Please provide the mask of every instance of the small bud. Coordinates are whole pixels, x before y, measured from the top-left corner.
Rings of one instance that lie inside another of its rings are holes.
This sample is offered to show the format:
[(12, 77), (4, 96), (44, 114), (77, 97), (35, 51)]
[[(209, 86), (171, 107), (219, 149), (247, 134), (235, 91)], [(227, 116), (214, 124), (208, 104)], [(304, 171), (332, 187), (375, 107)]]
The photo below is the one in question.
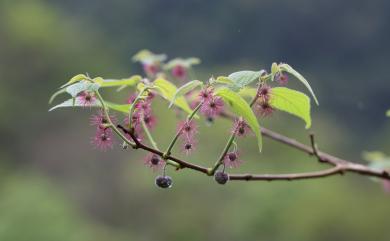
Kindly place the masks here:
[(158, 187), (163, 188), (171, 188), (172, 186), (172, 178), (168, 176), (157, 176), (155, 180), (155, 183)]
[(228, 174), (224, 172), (219, 171), (215, 173), (214, 178), (216, 182), (222, 185), (226, 184), (229, 179), (229, 175)]

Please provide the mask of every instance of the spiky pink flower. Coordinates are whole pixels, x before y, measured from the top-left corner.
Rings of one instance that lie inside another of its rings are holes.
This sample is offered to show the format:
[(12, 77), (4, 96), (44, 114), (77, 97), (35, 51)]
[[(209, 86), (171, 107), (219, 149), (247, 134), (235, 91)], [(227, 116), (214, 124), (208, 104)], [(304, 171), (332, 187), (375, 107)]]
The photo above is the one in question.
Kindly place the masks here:
[(271, 93), (272, 89), (271, 87), (267, 85), (264, 85), (260, 87), (257, 93), (258, 97), (258, 99), (262, 102), (267, 102), (269, 101), (271, 97)]
[(159, 68), (156, 64), (152, 63), (144, 63), (143, 65), (143, 69), (145, 73), (149, 76), (155, 76), (159, 70)]
[(128, 103), (126, 104), (132, 104), (135, 100), (137, 96), (138, 95), (134, 93), (132, 94), (131, 94), (129, 98), (128, 98), (126, 102)]
[(208, 102), (213, 98), (214, 94), (214, 92), (212, 88), (211, 87), (207, 87), (203, 89), (199, 92), (199, 94), (200, 100), (204, 102)]
[(239, 167), (240, 164), (244, 162), (241, 160), (239, 160), (239, 155), (237, 151), (232, 151), (234, 152), (228, 152), (225, 156), (223, 161), (226, 166), (231, 168), (235, 168)]
[(260, 116), (265, 117), (272, 115), (272, 114), (274, 111), (273, 107), (267, 102), (259, 102), (261, 103), (257, 103), (255, 109), (256, 107), (256, 111)]
[(187, 155), (188, 155), (192, 153), (192, 151), (194, 151), (196, 143), (195, 142), (193, 139), (186, 139), (184, 143), (183, 142), (182, 151)]
[(149, 167), (154, 171), (156, 171), (162, 169), (164, 167), (165, 163), (159, 156), (153, 153), (149, 153), (145, 158), (144, 160), (144, 164)]
[(179, 79), (183, 79), (186, 78), (187, 74), (187, 69), (183, 66), (181, 65), (177, 65), (173, 67), (171, 71), (172, 76)]
[(288, 81), (288, 76), (287, 74), (279, 73), (275, 76), (277, 82), (281, 85), (284, 86), (282, 85), (287, 85)]
[[(105, 115), (102, 110), (98, 110), (100, 111), (96, 114), (91, 116), (90, 119), (90, 124), (94, 126), (96, 126), (100, 129), (105, 129), (107, 124), (110, 122), (106, 119)], [(115, 116), (114, 115), (110, 115), (109, 117), (111, 121), (115, 123), (117, 121)]]
[(195, 122), (191, 120), (192, 121), (190, 121), (186, 120), (188, 121), (183, 121), (179, 122), (177, 130), (181, 132), (181, 135), (187, 139), (192, 139), (197, 132), (197, 127)]
[(77, 103), (78, 103), (85, 107), (87, 106), (91, 106), (95, 105), (97, 101), (96, 102), (96, 97), (94, 93), (92, 92), (83, 91), (79, 93), (76, 98)]
[(237, 136), (243, 137), (247, 135), (251, 132), (251, 130), (247, 123), (241, 118), (235, 120), (232, 132), (233, 133)]
[(223, 100), (220, 97), (216, 96), (218, 97), (213, 97), (211, 98), (207, 101), (203, 103), (200, 110), (202, 114), (203, 114), (208, 117), (214, 117), (220, 114), (223, 110), (224, 104)]
[(92, 140), (92, 144), (96, 147), (102, 150), (102, 151), (106, 151), (108, 149), (112, 149), (113, 147), (113, 134), (111, 129), (97, 129), (95, 136)]
[(143, 115), (143, 120), (146, 126), (150, 129), (154, 128), (156, 124), (157, 120), (155, 116), (151, 114), (147, 115)]
[(144, 115), (151, 115), (152, 109), (151, 105), (151, 101), (147, 99), (143, 100), (141, 100), (136, 103), (135, 107), (135, 111), (142, 113)]

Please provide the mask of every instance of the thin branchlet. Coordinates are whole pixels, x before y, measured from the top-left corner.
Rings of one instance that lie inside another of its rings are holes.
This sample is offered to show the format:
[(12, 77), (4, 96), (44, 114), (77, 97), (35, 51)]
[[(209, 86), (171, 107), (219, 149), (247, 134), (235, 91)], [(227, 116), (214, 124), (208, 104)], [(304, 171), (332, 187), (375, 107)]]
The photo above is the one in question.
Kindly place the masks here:
[[(367, 176), (380, 178), (386, 180), (390, 180), (390, 173), (385, 170), (379, 170), (371, 168), (367, 166), (339, 158), (319, 150), (315, 141), (313, 133), (310, 137), (311, 146), (306, 145), (288, 137), (270, 130), (263, 127), (261, 131), (262, 135), (269, 138), (308, 154), (314, 156), (323, 163), (333, 166), (325, 170), (300, 173), (278, 174), (235, 174), (229, 175), (229, 180), (234, 181), (265, 181), (284, 180), (288, 181), (297, 180), (321, 178), (336, 175), (347, 173), (347, 172), (356, 173)], [(141, 149), (154, 154), (166, 160), (166, 164), (174, 166), (178, 170), (186, 168), (212, 176), (223, 162), (223, 159), (234, 141), (235, 135), (234, 133), (230, 136), (227, 143), (218, 160), (213, 167), (206, 167), (192, 163), (171, 155), (170, 151), (175, 143), (180, 133), (176, 135), (165, 153), (157, 149), (157, 145), (153, 144), (153, 138), (149, 138), (154, 147), (151, 147), (144, 144), (135, 136), (133, 129), (127, 129), (123, 126), (114, 124), (108, 112), (108, 109), (102, 97), (98, 91), (94, 91), (95, 94), (101, 105), (102, 111), (108, 123), (104, 127), (110, 128), (127, 144), (135, 149)], [(190, 121), (201, 106), (200, 103), (194, 110), (192, 114), (186, 119)], [(219, 115), (224, 118), (233, 119), (235, 118), (229, 114), (223, 112)], [(251, 106), (256, 102), (257, 96), (251, 101)], [(129, 135), (132, 140), (129, 140), (124, 134)]]

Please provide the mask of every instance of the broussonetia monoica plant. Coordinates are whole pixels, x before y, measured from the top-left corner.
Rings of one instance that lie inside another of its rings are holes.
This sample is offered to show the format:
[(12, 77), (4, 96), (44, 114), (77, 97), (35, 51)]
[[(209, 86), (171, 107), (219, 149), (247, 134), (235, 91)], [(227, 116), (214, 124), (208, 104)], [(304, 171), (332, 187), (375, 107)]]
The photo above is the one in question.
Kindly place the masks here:
[[(91, 142), (103, 151), (113, 148), (116, 138), (122, 142), (122, 148), (142, 149), (148, 152), (145, 158), (145, 165), (162, 173), (154, 179), (157, 187), (168, 188), (172, 186), (172, 178), (167, 175), (169, 166), (178, 171), (185, 168), (200, 172), (212, 177), (218, 184), (225, 184), (231, 181), (294, 180), (320, 178), (348, 172), (352, 172), (382, 180), (386, 188), (390, 187), (390, 158), (373, 153), (365, 153), (366, 159), (371, 161), (371, 165), (363, 165), (339, 158), (318, 150), (314, 135), (310, 134), (310, 145), (303, 144), (295, 140), (260, 126), (262, 118), (271, 118), (274, 111), (283, 111), (302, 119), (307, 130), (311, 125), (311, 102), (319, 104), (317, 99), (307, 80), (287, 63), (272, 63), (270, 70), (251, 71), (247, 70), (235, 72), (228, 75), (202, 81), (193, 79), (193, 66), (201, 62), (196, 58), (176, 58), (167, 62), (165, 54), (155, 54), (147, 50), (142, 50), (133, 57), (134, 61), (142, 64), (145, 76), (136, 75), (122, 79), (105, 79), (101, 77), (91, 77), (86, 74), (78, 74), (61, 87), (50, 99), (51, 104), (58, 95), (65, 94), (71, 95), (69, 99), (51, 108), (51, 110), (67, 107), (83, 107), (89, 109), (96, 106), (97, 112), (91, 116), (90, 122), (97, 130)], [(320, 162), (331, 166), (325, 170), (302, 173), (280, 174), (228, 174), (228, 168), (238, 168), (242, 162), (238, 146), (235, 140), (239, 138), (252, 138), (261, 153), (263, 136), (269, 138), (313, 156)], [(175, 145), (180, 144), (184, 153), (188, 156), (196, 148), (198, 125), (201, 121), (213, 122), (217, 118), (225, 118), (231, 120), (232, 124), (230, 135), (227, 139), (225, 147), (216, 155), (216, 159), (207, 167), (196, 164), (196, 161), (183, 160), (175, 156), (172, 150)], [(156, 120), (152, 105), (153, 101), (161, 98), (167, 101), (167, 108), (174, 108), (178, 111), (187, 114), (186, 118), (179, 119), (176, 133), (172, 133), (172, 140), (166, 148), (160, 148), (155, 141), (151, 130), (156, 126)], [(107, 101), (100, 93), (101, 88), (111, 88), (117, 91), (125, 91), (129, 92), (127, 101), (120, 104)], [(311, 97), (302, 92), (288, 88), (289, 81), (300, 81), (306, 88)]]

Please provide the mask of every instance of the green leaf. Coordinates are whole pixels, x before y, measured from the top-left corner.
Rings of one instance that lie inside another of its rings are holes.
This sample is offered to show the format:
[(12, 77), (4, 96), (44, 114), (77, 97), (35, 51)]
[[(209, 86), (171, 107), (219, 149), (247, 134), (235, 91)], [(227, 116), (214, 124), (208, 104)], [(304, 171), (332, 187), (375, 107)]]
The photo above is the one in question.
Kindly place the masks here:
[(234, 90), (237, 91), (242, 88), (248, 85), (257, 79), (259, 79), (261, 75), (266, 71), (262, 70), (260, 71), (243, 71), (235, 72), (229, 75), (228, 78), (229, 79), (233, 82), (233, 85), (230, 87)]
[(287, 64), (280, 64), (279, 66), (281, 70), (287, 72), (295, 77), (299, 80), (304, 84), (311, 94), (317, 105), (319, 105), (319, 103), (314, 93), (307, 80), (298, 72), (289, 65)]
[(57, 91), (51, 96), (49, 100), (49, 104), (51, 104), (54, 100), (55, 98), (61, 94), (66, 93), (66, 89), (64, 88), (65, 89), (61, 89)]
[[(55, 106), (48, 110), (51, 111), (59, 108), (72, 107), (83, 107), (85, 106), (83, 102), (76, 100), (78, 99), (71, 98)], [(110, 109), (127, 114), (129, 111), (131, 104), (118, 104), (106, 101), (105, 100), (105, 105)], [(87, 107), (101, 107), (101, 103), (98, 101), (93, 105)]]
[(311, 124), (310, 109), (310, 98), (306, 95), (304, 93), (287, 88), (283, 87), (276, 87), (271, 89), (270, 105), (274, 108), (281, 110), (296, 116), (304, 120), (306, 124), (306, 129), (310, 128)]
[(110, 109), (120, 112), (125, 113), (125, 114), (129, 113), (130, 108), (131, 104), (116, 104), (111, 102), (105, 101), (106, 106)]
[(227, 88), (220, 88), (222, 89), (218, 89), (215, 93), (216, 95), (221, 97), (230, 105), (233, 112), (237, 115), (242, 117), (246, 122), (255, 134), (257, 138), (259, 150), (261, 151), (262, 147), (262, 139), (261, 135), (260, 126), (255, 115), (252, 110), (248, 103), (238, 94), (235, 92)]
[(173, 99), (177, 90), (177, 87), (172, 83), (162, 78), (158, 78), (153, 82), (154, 86), (161, 96), (169, 101), (173, 101), (175, 105), (190, 114), (192, 111), (188, 104), (186, 100), (183, 96), (177, 97), (174, 101)]
[(225, 76), (220, 76), (215, 80), (213, 81), (216, 83), (225, 84), (229, 85), (233, 85), (235, 83), (227, 77)]
[(92, 83), (88, 81), (82, 81), (84, 82), (79, 82), (71, 85), (66, 88), (66, 92), (70, 94), (72, 97), (76, 97), (80, 92), (86, 91), (93, 92), (99, 89), (100, 85), (96, 83)]
[(257, 89), (255, 88), (249, 87), (245, 87), (241, 89), (238, 93), (241, 97), (248, 98), (252, 98), (252, 99), (256, 96), (257, 92)]
[(196, 88), (196, 87), (201, 86), (204, 84), (200, 81), (198, 80), (194, 80), (192, 81), (191, 81), (182, 86), (178, 89), (177, 90), (173, 97), (173, 98), (170, 103), (169, 108), (171, 108), (174, 103), (174, 102), (178, 97), (182, 96)]
[(61, 88), (63, 88), (72, 84), (83, 80), (87, 79), (89, 78), (85, 75), (83, 74), (79, 74), (73, 77), (65, 84), (60, 87)]
[(200, 62), (201, 62), (199, 58), (192, 57), (190, 58), (185, 58), (187, 59), (180, 58), (176, 58), (171, 60), (166, 64), (164, 65), (164, 69), (168, 70), (173, 68), (178, 65), (182, 66), (186, 68), (188, 68), (194, 65), (200, 64)]
[[(59, 108), (70, 107), (85, 107), (85, 104), (77, 99), (71, 98), (49, 109), (49, 111), (51, 111)], [(96, 103), (90, 106), (90, 105), (87, 107), (97, 107), (101, 106), (100, 103), (101, 102), (96, 102)]]
[(386, 112), (386, 116), (389, 117), (390, 117), (390, 109)]
[(136, 62), (141, 62), (143, 63), (148, 62), (152, 63), (153, 62), (162, 62), (166, 60), (167, 56), (164, 54), (155, 54), (148, 50), (144, 49), (135, 54), (132, 58), (133, 61)]
[(141, 81), (142, 77), (138, 75), (136, 75), (128, 78), (120, 79), (106, 79), (104, 80), (100, 83), (101, 87), (109, 87), (126, 86), (133, 86), (137, 84)]

